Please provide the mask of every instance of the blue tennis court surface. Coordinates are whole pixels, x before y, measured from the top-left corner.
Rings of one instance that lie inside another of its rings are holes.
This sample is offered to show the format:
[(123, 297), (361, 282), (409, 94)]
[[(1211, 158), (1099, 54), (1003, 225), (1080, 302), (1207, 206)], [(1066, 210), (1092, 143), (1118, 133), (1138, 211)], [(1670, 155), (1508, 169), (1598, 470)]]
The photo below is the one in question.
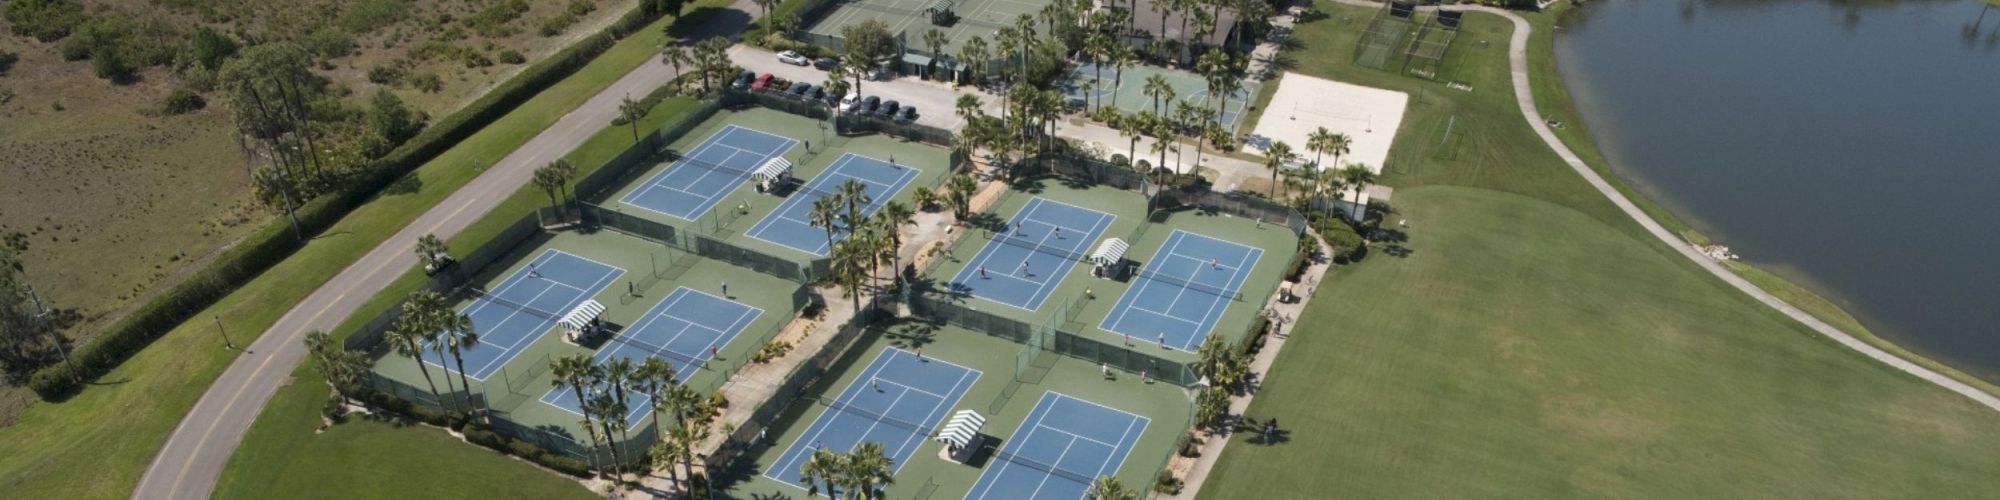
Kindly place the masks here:
[(1148, 424), (1148, 418), (1051, 391), (1043, 396), (1011, 439), (1005, 442), (968, 494), (966, 499), (1082, 499), (1098, 476), (1114, 476)]
[[(535, 340), (555, 326), (559, 316), (616, 281), (623, 273), (623, 269), (552, 249), (547, 250), (484, 294), (475, 296), (471, 304), (460, 311), (471, 319), (479, 343), (460, 351), (468, 377), (484, 381)], [(434, 351), (425, 349), (423, 361), (452, 371), (458, 368), (452, 359), (439, 359)]]
[(762, 475), (804, 489), (799, 469), (815, 450), (825, 449), (846, 454), (863, 442), (881, 443), (892, 464), (892, 473), (902, 467), (982, 374), (976, 370), (936, 359), (923, 358), (902, 349), (886, 348), (811, 425), (799, 439), (791, 444)]
[[(601, 365), (615, 358), (625, 358), (636, 364), (655, 355), (670, 363), (676, 371), (675, 383), (683, 383), (711, 358), (710, 348), (720, 349), (758, 318), (763, 310), (681, 286), (647, 312), (633, 325), (620, 332), (593, 357), (593, 364)], [(554, 388), (540, 398), (544, 402), (581, 415), (581, 407), (574, 389)], [(627, 424), (636, 425), (650, 408), (649, 396), (633, 393), (628, 398)]]
[[(872, 201), (862, 208), (862, 215), (867, 216), (890, 201), (918, 176), (920, 170), (846, 152), (805, 187), (791, 195), (783, 204), (746, 232), (749, 236), (817, 256), (825, 256), (830, 252), (825, 230), (810, 224), (810, 212), (815, 201), (837, 193), (841, 185), (850, 180), (859, 181)], [(845, 239), (847, 232), (841, 231), (835, 234), (834, 241)]]
[(1168, 347), (1188, 351), (1201, 342), (1220, 319), (1229, 302), (1240, 297), (1239, 289), (1263, 253), (1260, 249), (1176, 229), (1149, 261), (1144, 263), (1140, 274), (1108, 314), (1101, 326), (1105, 330), (1126, 335), (1137, 341), (1156, 341)]
[(1035, 196), (1007, 224), (1006, 229), (996, 234), (994, 239), (984, 246), (949, 283), (953, 290), (1031, 311), (1037, 309), (1065, 277), (1074, 265), (1087, 259), (1091, 247), (1115, 219), (1114, 215)]
[(709, 137), (681, 158), (677, 160), (621, 199), (622, 203), (669, 216), (692, 221), (704, 215), (732, 191), (748, 179), (755, 170), (769, 159), (783, 155), (796, 142), (792, 139), (730, 124)]

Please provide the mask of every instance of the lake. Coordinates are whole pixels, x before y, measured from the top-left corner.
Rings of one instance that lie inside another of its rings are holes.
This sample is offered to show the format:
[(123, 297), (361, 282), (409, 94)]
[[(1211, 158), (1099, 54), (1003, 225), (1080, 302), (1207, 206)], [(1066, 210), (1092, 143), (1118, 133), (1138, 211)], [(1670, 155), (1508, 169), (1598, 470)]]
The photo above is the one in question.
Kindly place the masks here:
[(2000, 382), (2000, 195), (2000, 8), (1972, 0), (1918, 0), (1853, 3), (1800, 0), (1732, 1), (1656, 0), (1600, 0), (1573, 11), (1562, 21), (1555, 47), (1561, 73), (1591, 131), (1619, 176), (1749, 262), (1813, 289), (1851, 311), (1876, 334), (1987, 380)]

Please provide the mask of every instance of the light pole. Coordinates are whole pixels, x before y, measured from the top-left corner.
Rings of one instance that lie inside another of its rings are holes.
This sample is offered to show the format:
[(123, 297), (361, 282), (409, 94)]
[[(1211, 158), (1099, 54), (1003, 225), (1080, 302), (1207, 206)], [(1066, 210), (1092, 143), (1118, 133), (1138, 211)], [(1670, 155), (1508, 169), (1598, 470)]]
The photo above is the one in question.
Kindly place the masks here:
[(49, 340), (58, 352), (59, 356), (67, 367), (70, 377), (74, 381), (80, 380), (81, 374), (74, 365), (63, 346), (62, 339), (52, 326), (47, 323), (46, 318), (48, 312), (44, 307), (37, 293), (32, 285), (27, 285), (27, 291), (36, 308), (35, 318), (45, 330), (49, 336)]
[(215, 324), (219, 335), (224, 342), (227, 349), (236, 350), (237, 349), (227, 336), (226, 331), (219, 319), (219, 315), (212, 315)]

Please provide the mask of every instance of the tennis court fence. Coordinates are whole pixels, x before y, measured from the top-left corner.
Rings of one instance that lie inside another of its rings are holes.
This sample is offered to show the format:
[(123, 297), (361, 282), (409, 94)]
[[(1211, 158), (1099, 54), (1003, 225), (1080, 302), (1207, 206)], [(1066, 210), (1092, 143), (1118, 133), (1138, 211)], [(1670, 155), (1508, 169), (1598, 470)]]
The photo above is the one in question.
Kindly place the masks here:
[(839, 362), (866, 332), (875, 326), (875, 319), (882, 314), (872, 300), (854, 319), (839, 326), (820, 350), (794, 367), (779, 379), (769, 398), (752, 410), (750, 416), (713, 452), (703, 458), (709, 470), (728, 470), (730, 463), (761, 446), (770, 446), (772, 442), (760, 442), (766, 430), (770, 428), (797, 403), (806, 399), (801, 396), (827, 375), (829, 369)]
[[(1250, 194), (1242, 193), (1219, 193), (1202, 185), (1181, 189), (1158, 189), (1154, 192), (1152, 206), (1154, 211), (1167, 211), (1187, 209), (1202, 210), (1258, 220), (1263, 223), (1287, 227), (1296, 235), (1303, 235), (1309, 225), (1306, 218), (1292, 207)], [(1129, 190), (1147, 191), (1149, 187), (1157, 188), (1141, 172), (1075, 151), (1061, 151), (1042, 155), (1029, 164), (1040, 170), (1033, 171), (1039, 175), (1054, 175)]]
[(979, 310), (962, 303), (962, 298), (935, 291), (925, 291), (911, 294), (911, 307), (919, 316), (942, 320), (949, 324), (1020, 343), (1039, 345), (1044, 350), (1095, 364), (1103, 364), (1132, 374), (1142, 374), (1155, 380), (1184, 387), (1194, 387), (1199, 379), (1188, 364), (1139, 351), (1132, 347), (1103, 342), (1066, 329), (1038, 326), (989, 312)]

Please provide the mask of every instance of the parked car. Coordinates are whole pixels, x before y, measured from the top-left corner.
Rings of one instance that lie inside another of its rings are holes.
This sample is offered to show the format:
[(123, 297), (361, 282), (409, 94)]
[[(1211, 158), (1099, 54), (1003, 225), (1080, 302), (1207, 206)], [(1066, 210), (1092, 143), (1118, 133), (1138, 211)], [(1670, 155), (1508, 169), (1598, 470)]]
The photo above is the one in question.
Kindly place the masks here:
[(806, 93), (804, 97), (810, 100), (823, 100), (826, 96), (825, 88), (820, 85), (811, 85)]
[(862, 101), (858, 107), (853, 111), (858, 114), (871, 114), (878, 108), (881, 103), (881, 99), (876, 96), (867, 96)]
[(747, 89), (756, 75), (754, 72), (745, 70), (739, 74), (732, 83), (733, 88), (743, 89)]
[(893, 117), (895, 113), (899, 110), (900, 106), (899, 102), (894, 100), (890, 100), (881, 104), (875, 115), (878, 117), (887, 119)]
[(898, 119), (898, 121), (907, 122), (915, 121), (918, 115), (916, 106), (904, 106), (900, 112)]
[(839, 65), (839, 60), (829, 57), (821, 57), (812, 61), (813, 66), (817, 69), (824, 70), (830, 70)]
[(762, 90), (770, 86), (774, 77), (769, 73), (762, 73), (764, 74), (757, 75), (750, 86), (751, 90)]
[(804, 82), (794, 82), (786, 92), (789, 96), (802, 99), (806, 98), (808, 92), (812, 86), (811, 84)]
[(791, 50), (788, 50), (777, 53), (778, 60), (784, 63), (802, 66), (810, 64), (809, 59), (797, 52)]
[(851, 112), (857, 108), (861, 102), (861, 96), (857, 93), (848, 93), (845, 97), (840, 100), (837, 109), (841, 112)]

